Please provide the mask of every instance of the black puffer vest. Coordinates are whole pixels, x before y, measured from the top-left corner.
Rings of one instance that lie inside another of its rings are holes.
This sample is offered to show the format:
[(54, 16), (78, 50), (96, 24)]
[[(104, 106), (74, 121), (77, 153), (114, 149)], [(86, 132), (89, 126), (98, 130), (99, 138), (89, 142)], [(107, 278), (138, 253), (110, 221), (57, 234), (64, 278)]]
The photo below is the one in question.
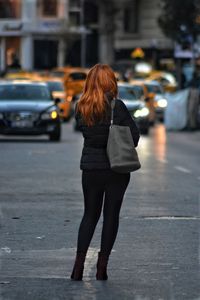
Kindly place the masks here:
[[(82, 132), (84, 138), (84, 142), (81, 159), (80, 166), (81, 170), (98, 170), (102, 169), (103, 170), (110, 169), (110, 167), (106, 152), (106, 149), (109, 131), (111, 112), (111, 108), (108, 106), (108, 110), (104, 119), (104, 121), (98, 122), (93, 126), (89, 126), (85, 125), (82, 119), (80, 114), (78, 112), (75, 116), (79, 130)], [(139, 138), (139, 132), (137, 127), (135, 123), (127, 109), (124, 103), (120, 100), (116, 100), (114, 111), (114, 124), (122, 125), (130, 127), (134, 142), (135, 146), (137, 146)]]

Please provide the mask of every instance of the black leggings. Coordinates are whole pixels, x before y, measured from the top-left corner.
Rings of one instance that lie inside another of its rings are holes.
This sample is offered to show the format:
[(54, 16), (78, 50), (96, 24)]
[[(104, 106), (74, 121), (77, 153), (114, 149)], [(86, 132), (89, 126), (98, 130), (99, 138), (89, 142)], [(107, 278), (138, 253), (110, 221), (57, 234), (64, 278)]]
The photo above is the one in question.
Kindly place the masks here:
[(123, 198), (127, 187), (130, 180), (130, 174), (119, 174), (114, 172), (110, 170), (97, 170), (93, 171), (83, 171), (82, 176), (82, 183), (84, 198), (84, 214), (80, 225), (78, 237), (78, 241), (77, 252), (87, 252), (89, 246), (97, 224), (101, 214), (103, 202), (104, 199), (103, 214), (103, 225), (101, 239), (101, 252), (107, 255), (109, 255), (111, 251), (117, 235), (119, 222), (119, 218), (120, 210)]

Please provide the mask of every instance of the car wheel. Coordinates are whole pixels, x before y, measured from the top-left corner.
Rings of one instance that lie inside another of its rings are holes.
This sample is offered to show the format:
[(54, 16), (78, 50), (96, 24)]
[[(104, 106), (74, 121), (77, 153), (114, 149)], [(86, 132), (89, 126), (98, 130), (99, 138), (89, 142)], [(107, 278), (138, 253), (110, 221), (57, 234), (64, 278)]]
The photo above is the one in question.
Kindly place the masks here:
[(61, 132), (60, 128), (56, 128), (56, 130), (50, 134), (49, 135), (49, 140), (52, 141), (60, 141), (61, 137)]

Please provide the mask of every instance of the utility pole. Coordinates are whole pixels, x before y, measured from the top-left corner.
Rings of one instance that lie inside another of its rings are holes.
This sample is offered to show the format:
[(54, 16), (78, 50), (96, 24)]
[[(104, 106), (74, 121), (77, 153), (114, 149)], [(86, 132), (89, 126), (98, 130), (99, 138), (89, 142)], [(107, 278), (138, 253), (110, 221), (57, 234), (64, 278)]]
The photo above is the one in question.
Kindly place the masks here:
[(85, 26), (84, 22), (85, 24), (84, 9), (84, 0), (80, 0), (80, 21), (81, 37), (81, 67), (85, 67), (86, 65), (86, 30)]

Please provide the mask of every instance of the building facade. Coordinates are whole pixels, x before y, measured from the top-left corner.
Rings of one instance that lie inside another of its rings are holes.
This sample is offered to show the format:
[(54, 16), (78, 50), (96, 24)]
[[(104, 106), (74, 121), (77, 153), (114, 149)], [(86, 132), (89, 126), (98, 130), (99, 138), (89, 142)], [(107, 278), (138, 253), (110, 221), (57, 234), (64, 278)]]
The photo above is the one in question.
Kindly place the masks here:
[(19, 65), (24, 69), (43, 69), (66, 65), (85, 65), (90, 66), (98, 62), (108, 63), (110, 64), (119, 59), (130, 59), (130, 54), (135, 48), (140, 47), (144, 50), (146, 57), (150, 58), (161, 53), (164, 55), (173, 50), (173, 43), (163, 35), (157, 23), (157, 19), (160, 13), (161, 7), (161, 0), (85, 0), (0, 0), (0, 69), (3, 70), (12, 65)]
[[(173, 42), (165, 37), (158, 25), (157, 20), (161, 11), (161, 0), (114, 0), (111, 12), (113, 23), (110, 29), (110, 35), (106, 28), (109, 28), (107, 21), (108, 19), (105, 12), (106, 8), (106, 4), (100, 6), (99, 32), (100, 32), (99, 38), (100, 56), (100, 60), (110, 63), (115, 60), (122, 59), (131, 59), (130, 55), (133, 50), (138, 47), (142, 48), (148, 58), (156, 53), (155, 51), (161, 52), (166, 56), (168, 51), (172, 51), (173, 47)], [(112, 41), (113, 45), (113, 51), (111, 51), (111, 46), (108, 41)]]
[(30, 70), (35, 69), (43, 69), (53, 67), (59, 65), (63, 65), (65, 61), (65, 43), (68, 32), (68, 0), (0, 0), (0, 69), (3, 70), (10, 66), (14, 67), (19, 65), (24, 69)]
[[(172, 55), (173, 47), (174, 47), (173, 42), (165, 37), (158, 25), (157, 19), (161, 11), (161, 0), (100, 0), (71, 0), (69, 8), (70, 12), (69, 13), (70, 19), (73, 19), (72, 23), (78, 27), (80, 24), (79, 12), (81, 12), (80, 6), (81, 2), (84, 3), (84, 25), (87, 32), (86, 35), (86, 61), (87, 65), (95, 64), (98, 61), (106, 63), (111, 63), (116, 60), (121, 59), (131, 59), (130, 54), (135, 48), (140, 47), (143, 49), (147, 57), (150, 58), (160, 53), (164, 56)], [(74, 56), (76, 51), (80, 51), (81, 45), (80, 46), (81, 39), (79, 35), (79, 39), (75, 42), (79, 47), (72, 46)], [(76, 9), (72, 8), (76, 5)]]

